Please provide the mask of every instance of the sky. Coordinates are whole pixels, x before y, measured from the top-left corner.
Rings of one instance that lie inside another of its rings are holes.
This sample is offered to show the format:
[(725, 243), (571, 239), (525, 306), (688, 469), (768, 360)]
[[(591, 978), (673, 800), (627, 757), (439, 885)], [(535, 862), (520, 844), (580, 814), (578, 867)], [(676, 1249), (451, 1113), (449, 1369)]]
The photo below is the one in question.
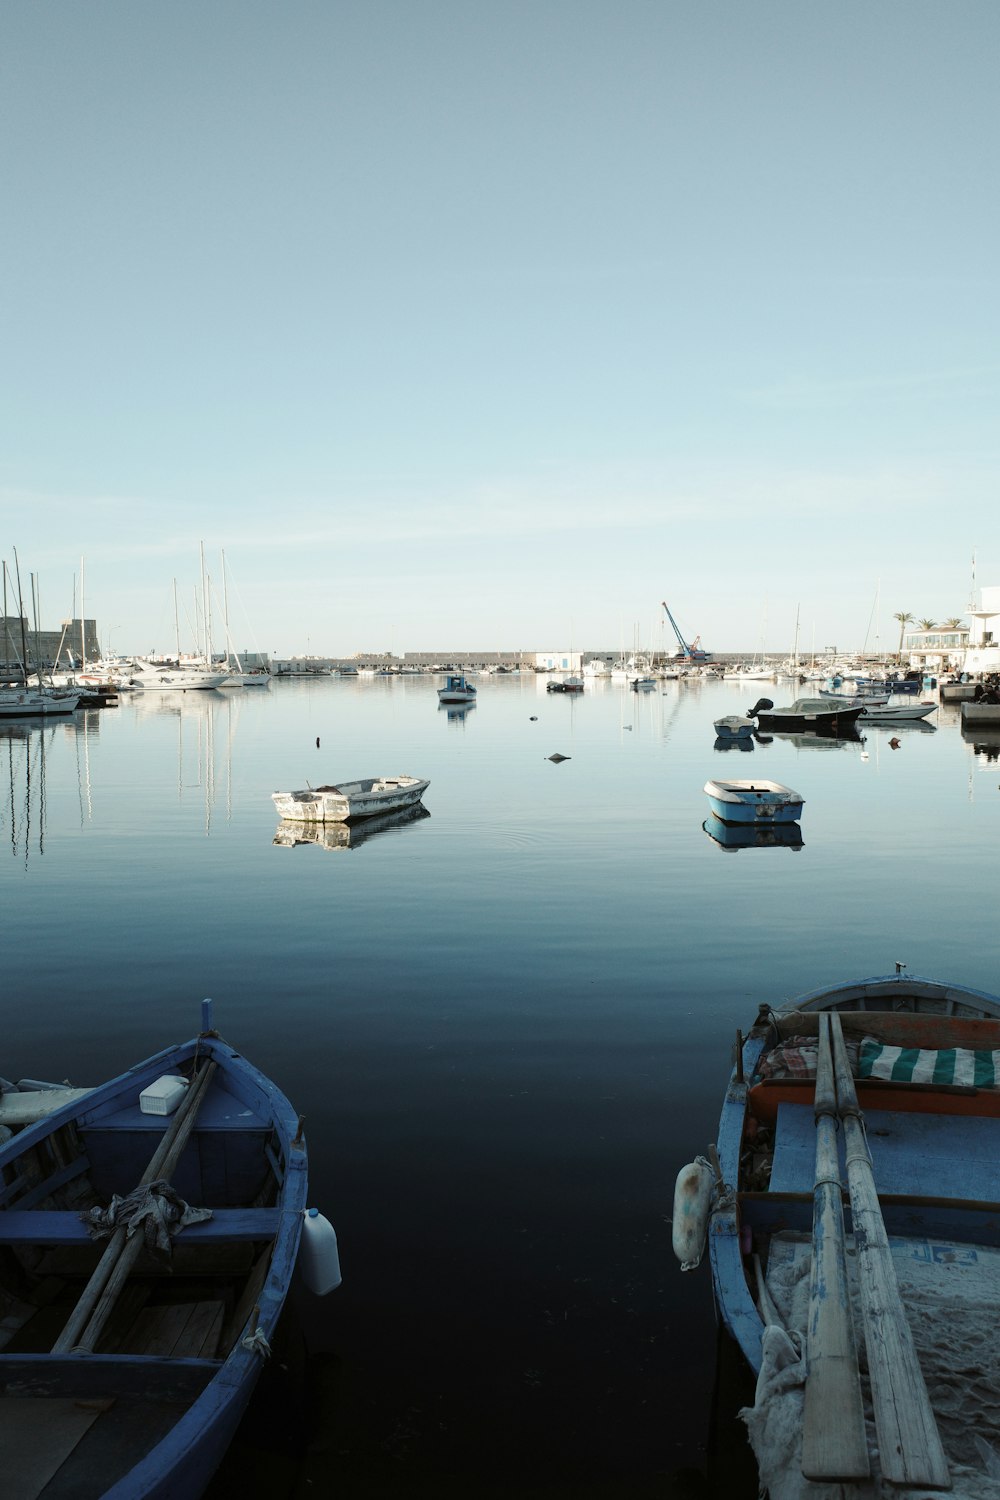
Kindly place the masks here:
[(176, 579), (182, 649), (193, 649), (203, 552), (217, 622), (224, 563), (233, 645), (276, 654), (674, 647), (663, 600), (686, 635), (717, 651), (790, 648), (798, 619), (800, 646), (896, 649), (896, 612), (938, 620), (966, 612), (973, 588), (1000, 584), (1000, 201), (998, 193), (1000, 6), (989, 0), (423, 0), (6, 1), (0, 22), (0, 557), (35, 580), (45, 629), (84, 606), (112, 651), (171, 650)]

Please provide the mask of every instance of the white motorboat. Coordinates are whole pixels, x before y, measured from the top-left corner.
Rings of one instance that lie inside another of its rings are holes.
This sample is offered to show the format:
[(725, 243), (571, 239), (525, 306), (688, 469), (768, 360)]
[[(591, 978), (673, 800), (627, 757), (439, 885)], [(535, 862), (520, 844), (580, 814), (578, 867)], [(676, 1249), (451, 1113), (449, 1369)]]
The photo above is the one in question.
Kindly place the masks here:
[(339, 823), (386, 813), (417, 804), (429, 784), (428, 780), (405, 775), (364, 779), (288, 792), (274, 792), (271, 797), (280, 816), (288, 821), (322, 823), (327, 822)]
[(224, 671), (215, 671), (205, 668), (174, 663), (159, 663), (137, 657), (133, 664), (131, 683), (133, 687), (149, 691), (166, 691), (171, 692), (214, 689), (224, 685), (228, 674)]
[(937, 704), (932, 701), (896, 704), (880, 703), (864, 704), (858, 722), (859, 726), (868, 723), (882, 724), (907, 723), (924, 720), (936, 710)]

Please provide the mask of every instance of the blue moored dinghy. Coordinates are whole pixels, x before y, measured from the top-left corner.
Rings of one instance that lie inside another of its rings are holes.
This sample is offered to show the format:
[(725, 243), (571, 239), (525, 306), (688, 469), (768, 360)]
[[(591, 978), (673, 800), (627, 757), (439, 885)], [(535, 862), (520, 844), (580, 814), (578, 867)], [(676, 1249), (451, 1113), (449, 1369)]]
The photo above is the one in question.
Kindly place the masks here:
[(792, 789), (774, 781), (758, 778), (754, 780), (708, 780), (704, 787), (712, 813), (723, 822), (735, 824), (790, 823), (798, 821), (804, 804), (804, 798)]
[(226, 1451), (255, 1386), (289, 1288), (304, 1232), (321, 1291), (338, 1284), (333, 1229), (318, 1214), (304, 1231), (308, 1207), (306, 1145), (291, 1105), (278, 1088), (211, 1029), (211, 1002), (205, 1001), (201, 1035), (167, 1049), (22, 1130), (0, 1149), (0, 1426), (4, 1494), (48, 1500), (191, 1500), (201, 1495)]
[(995, 1334), (1000, 1308), (1000, 997), (907, 974), (894, 975), (862, 980), (761, 1007), (748, 1034), (737, 1033), (736, 1061), (724, 1096), (717, 1145), (679, 1172), (675, 1193), (672, 1238), (683, 1269), (694, 1269), (708, 1241), (717, 1314), (756, 1377), (755, 1405), (742, 1413), (759, 1470), (761, 1493), (793, 1497), (849, 1492), (854, 1499), (945, 1490), (964, 1500), (995, 1496), (1000, 1462), (1000, 1352)]

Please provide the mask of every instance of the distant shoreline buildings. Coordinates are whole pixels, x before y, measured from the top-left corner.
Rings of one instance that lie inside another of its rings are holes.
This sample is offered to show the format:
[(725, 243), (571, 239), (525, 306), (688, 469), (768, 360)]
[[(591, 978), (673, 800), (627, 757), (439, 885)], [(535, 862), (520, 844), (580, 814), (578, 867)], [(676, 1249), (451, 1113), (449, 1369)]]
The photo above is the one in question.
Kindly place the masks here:
[[(621, 660), (621, 651), (483, 650), (462, 648), (443, 651), (378, 652), (358, 651), (349, 656), (311, 653), (269, 658), (266, 653), (240, 654), (245, 667), (269, 666), (276, 675), (307, 674), (311, 671), (358, 669), (421, 671), (467, 669), (510, 671), (600, 671), (604, 666), (609, 670)], [(931, 672), (958, 669), (974, 673), (1000, 671), (1000, 587), (984, 587), (978, 605), (964, 611), (970, 623), (903, 630), (901, 656), (909, 666)], [(0, 616), (0, 668), (8, 674), (21, 670), (26, 650), (28, 670), (73, 667), (102, 657), (96, 618), (64, 620), (58, 630), (34, 630), (26, 619), (5, 615)], [(863, 654), (829, 645), (816, 654), (817, 664)], [(752, 651), (713, 651), (710, 661), (720, 665), (751, 658)], [(644, 661), (659, 665), (677, 662), (677, 653), (660, 650), (641, 653)], [(766, 654), (771, 661), (784, 660), (791, 652), (771, 651)], [(895, 651), (866, 653), (872, 659), (897, 656)], [(813, 652), (799, 651), (798, 661), (812, 662)]]

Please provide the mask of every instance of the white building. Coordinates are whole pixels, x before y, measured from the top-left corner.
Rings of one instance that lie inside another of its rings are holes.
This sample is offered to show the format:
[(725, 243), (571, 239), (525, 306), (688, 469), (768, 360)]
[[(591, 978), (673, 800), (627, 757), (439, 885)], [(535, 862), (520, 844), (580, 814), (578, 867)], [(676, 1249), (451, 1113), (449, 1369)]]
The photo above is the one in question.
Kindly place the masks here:
[(953, 669), (966, 671), (971, 674), (1000, 672), (1000, 586), (980, 590), (980, 605), (971, 604), (965, 613), (971, 624), (950, 628), (936, 626), (929, 630), (907, 631), (904, 646), (911, 666), (931, 672)]

